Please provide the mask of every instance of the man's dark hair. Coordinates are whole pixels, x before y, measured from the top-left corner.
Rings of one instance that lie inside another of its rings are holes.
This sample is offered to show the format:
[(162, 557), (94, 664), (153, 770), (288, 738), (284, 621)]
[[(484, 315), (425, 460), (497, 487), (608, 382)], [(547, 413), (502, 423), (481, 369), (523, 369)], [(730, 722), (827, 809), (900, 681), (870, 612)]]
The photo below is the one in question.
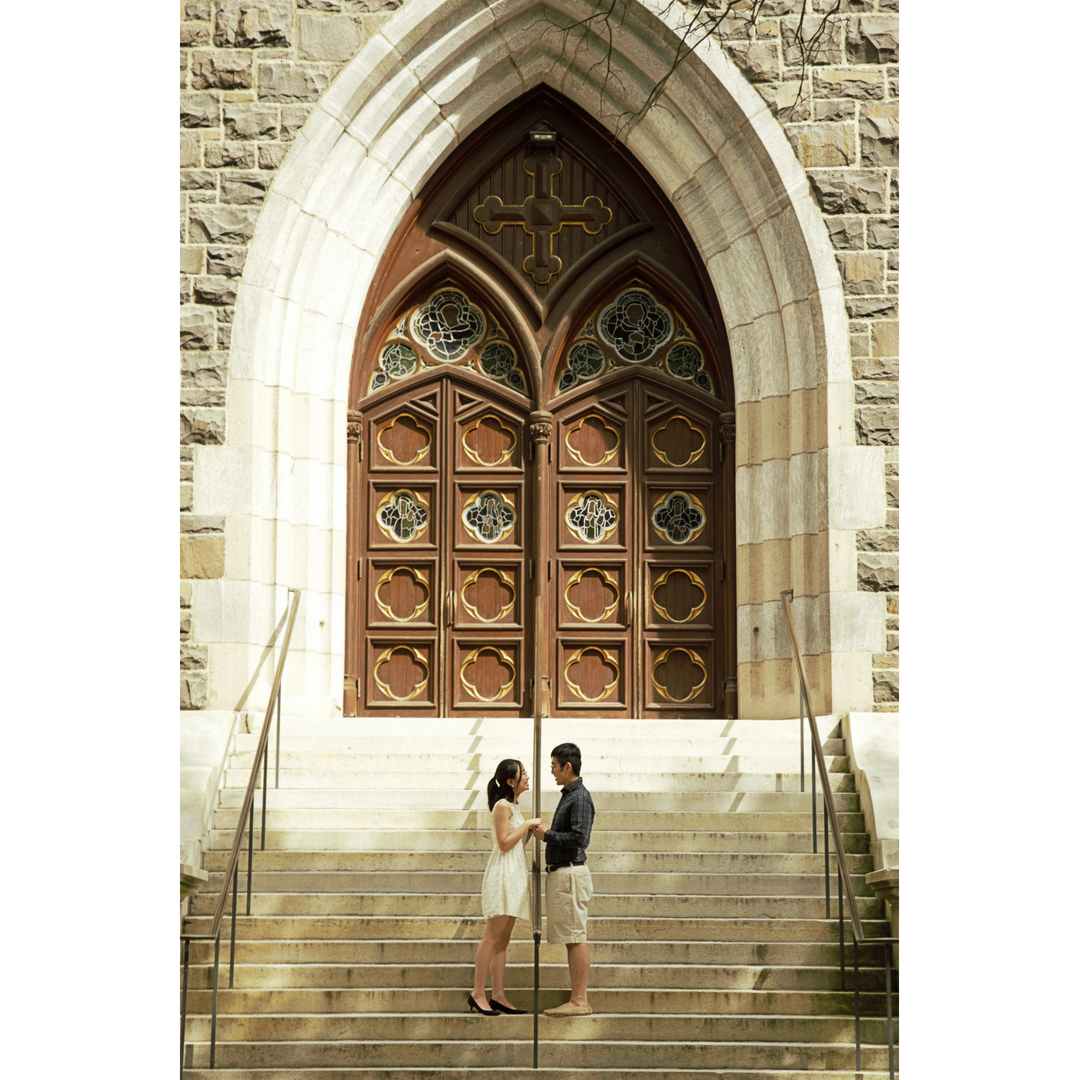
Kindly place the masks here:
[(550, 757), (556, 759), (560, 767), (564, 767), (569, 762), (576, 777), (581, 775), (581, 754), (577, 745), (572, 743), (561, 743), (550, 752)]

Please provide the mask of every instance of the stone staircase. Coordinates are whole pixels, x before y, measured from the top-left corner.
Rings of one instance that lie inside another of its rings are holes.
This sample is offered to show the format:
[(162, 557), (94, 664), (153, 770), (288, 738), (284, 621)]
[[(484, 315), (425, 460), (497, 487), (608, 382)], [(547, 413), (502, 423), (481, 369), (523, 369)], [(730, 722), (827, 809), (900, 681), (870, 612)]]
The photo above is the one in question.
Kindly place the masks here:
[[(531, 757), (531, 720), (516, 719), (313, 720), (284, 717), (279, 791), (269, 791), (266, 851), (256, 851), (251, 917), (238, 916), (235, 989), (228, 991), (228, 940), (223, 940), (215, 1071), (208, 1070), (212, 946), (192, 946), (186, 1077), (243, 1080), (417, 1080), (421, 1077), (488, 1078), (532, 1068), (532, 1016), (485, 1018), (466, 1011), (474, 952), (483, 928), (478, 892), (490, 845), (485, 785), (499, 759)], [(786, 1080), (887, 1075), (882, 961), (862, 955), (862, 1073), (856, 1075), (848, 925), (848, 991), (839, 991), (837, 922), (824, 920), (823, 858), (811, 853), (810, 793), (800, 794), (798, 721), (617, 721), (594, 719), (545, 722), (543, 750), (569, 739), (582, 748), (582, 774), (598, 810), (588, 858), (597, 892), (590, 909), (591, 1017), (540, 1020), (539, 1073), (545, 1076), (664, 1080)], [(867, 935), (888, 934), (882, 908), (862, 879), (873, 865), (836, 718), (824, 716), (819, 723)], [(186, 931), (208, 930), (258, 736), (239, 735), (203, 862), (211, 878), (194, 904)], [(519, 921), (508, 953), (507, 993), (521, 1008), (532, 1008), (532, 940), (529, 926)], [(564, 947), (541, 944), (541, 1009), (566, 1001), (569, 986)], [(539, 778), (547, 821), (559, 796), (545, 762)]]

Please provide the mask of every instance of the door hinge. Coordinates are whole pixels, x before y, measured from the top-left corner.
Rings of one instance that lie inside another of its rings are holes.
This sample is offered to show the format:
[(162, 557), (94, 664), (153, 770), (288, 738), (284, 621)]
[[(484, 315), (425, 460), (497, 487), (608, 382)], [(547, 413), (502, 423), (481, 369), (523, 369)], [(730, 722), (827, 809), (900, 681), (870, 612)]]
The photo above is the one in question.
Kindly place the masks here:
[(534, 560), (530, 559), (528, 562), (528, 575), (529, 579), (533, 579), (534, 575)]
[(362, 580), (362, 569), (363, 559), (359, 558), (357, 562), (357, 581)]
[(719, 566), (719, 580), (722, 581), (724, 580), (725, 576), (726, 565), (724, 561), (720, 561)]
[(547, 562), (547, 580), (550, 581), (552, 577), (552, 563), (550, 559)]
[(359, 461), (362, 462), (364, 457), (363, 451), (364, 445), (362, 438), (357, 443), (358, 447), (359, 457)]

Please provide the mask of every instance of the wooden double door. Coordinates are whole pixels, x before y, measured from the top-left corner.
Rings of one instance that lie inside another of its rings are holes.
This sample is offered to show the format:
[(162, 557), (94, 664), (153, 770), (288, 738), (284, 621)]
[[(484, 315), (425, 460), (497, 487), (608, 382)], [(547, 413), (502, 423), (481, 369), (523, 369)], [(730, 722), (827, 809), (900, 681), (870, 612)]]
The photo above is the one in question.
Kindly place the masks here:
[(724, 622), (724, 598), (729, 589), (724, 546), (732, 511), (730, 484), (724, 482), (721, 406), (631, 370), (591, 393), (571, 395), (548, 412), (526, 409), (520, 397), (457, 368), (384, 398), (358, 420), (356, 436), (361, 445), (358, 490), (360, 658), (356, 708), (367, 715), (523, 715), (541, 709), (547, 715), (670, 716), (729, 716), (733, 691)]

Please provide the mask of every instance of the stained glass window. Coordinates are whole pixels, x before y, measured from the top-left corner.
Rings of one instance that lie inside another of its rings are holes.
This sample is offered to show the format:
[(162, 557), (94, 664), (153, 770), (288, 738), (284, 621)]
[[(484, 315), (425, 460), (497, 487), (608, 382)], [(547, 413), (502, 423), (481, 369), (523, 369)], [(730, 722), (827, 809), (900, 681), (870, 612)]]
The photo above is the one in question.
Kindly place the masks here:
[(502, 538), (503, 534), (512, 528), (516, 519), (515, 511), (502, 498), (497, 492), (488, 490), (479, 493), (473, 502), (467, 506), (462, 516), (467, 528), (478, 539), (485, 543), (496, 543)]
[(416, 495), (409, 490), (399, 490), (390, 495), (378, 511), (378, 521), (385, 532), (398, 542), (407, 542), (423, 531), (427, 524), (429, 516), (427, 508), (421, 505)]
[(703, 528), (705, 521), (705, 514), (699, 503), (683, 492), (672, 492), (665, 497), (661, 505), (657, 506), (652, 515), (652, 521), (655, 527), (671, 541), (676, 544), (683, 544), (694, 538)]
[(624, 360), (635, 363), (646, 360), (671, 337), (674, 323), (669, 312), (648, 293), (640, 289), (628, 289), (619, 295), (615, 302), (602, 311), (598, 323), (600, 335)]
[(618, 523), (617, 509), (606, 500), (599, 492), (589, 491), (584, 493), (568, 508), (566, 519), (570, 528), (586, 543), (600, 543), (614, 530)]
[(442, 289), (434, 294), (429, 301), (415, 312), (411, 321), (412, 332), (436, 359), (448, 362), (458, 360), (484, 335), (485, 319), (480, 309), (469, 302), (465, 294), (455, 289)]

